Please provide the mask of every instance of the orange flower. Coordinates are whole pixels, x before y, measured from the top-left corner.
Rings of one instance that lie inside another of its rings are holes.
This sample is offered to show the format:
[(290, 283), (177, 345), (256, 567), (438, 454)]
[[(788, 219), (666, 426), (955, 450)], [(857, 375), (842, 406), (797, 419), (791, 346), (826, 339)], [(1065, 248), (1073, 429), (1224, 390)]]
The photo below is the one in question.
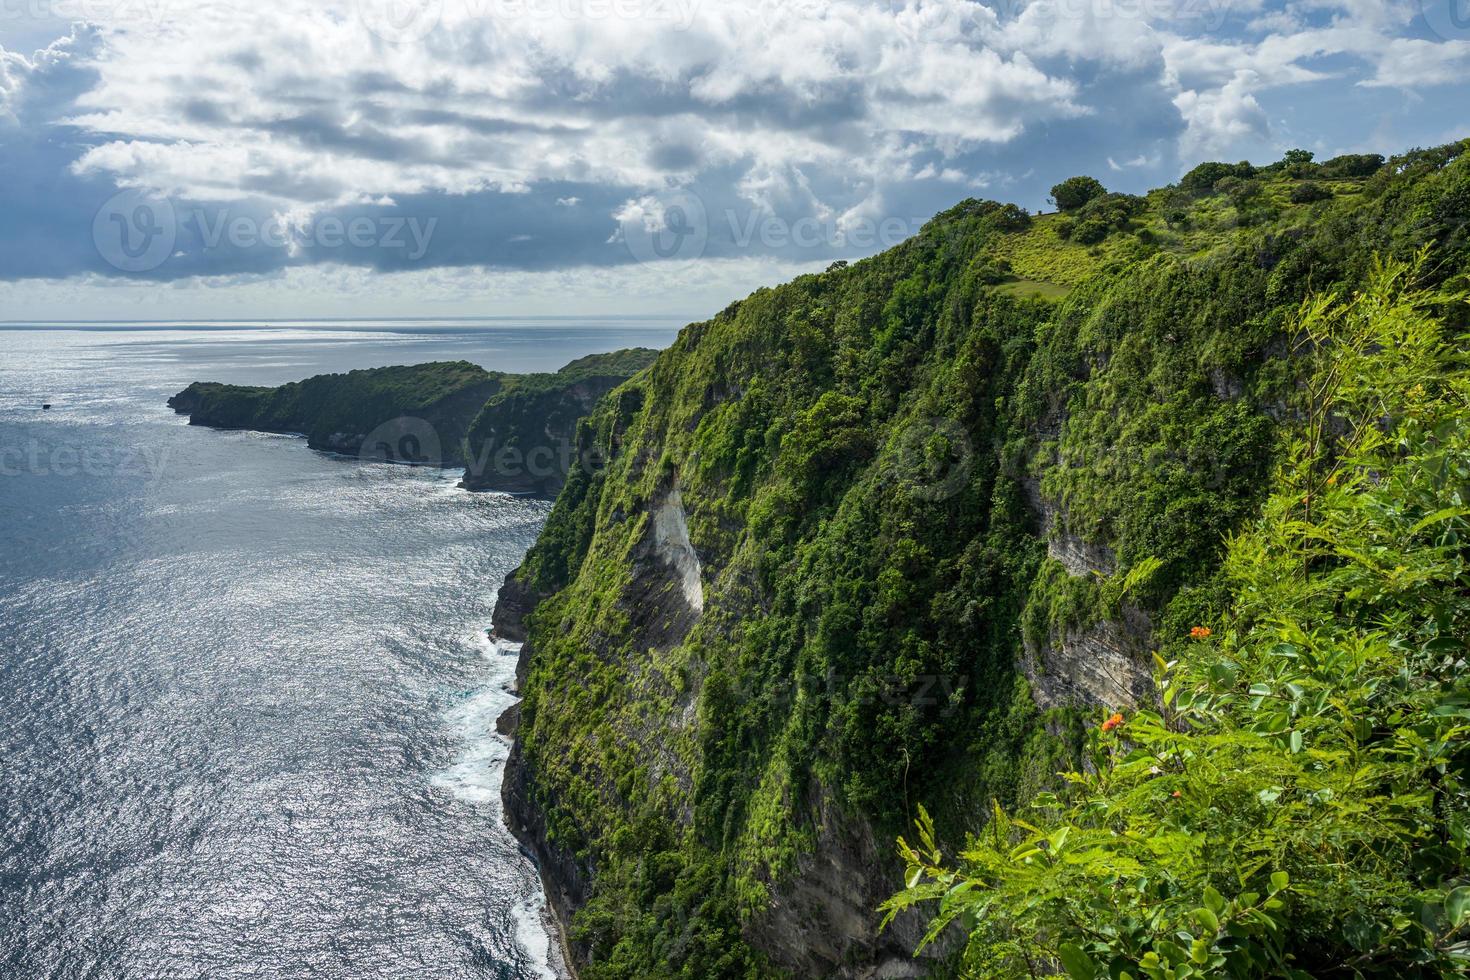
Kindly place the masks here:
[(1180, 790), (1176, 790), (1171, 793), (1172, 798), (1180, 798), (1182, 794)]
[(1197, 640), (1206, 639), (1212, 635), (1212, 631), (1209, 627), (1196, 626), (1191, 628), (1190, 637)]
[(1124, 723), (1124, 719), (1121, 713), (1114, 712), (1101, 726), (1101, 730), (1105, 733), (1110, 732)]

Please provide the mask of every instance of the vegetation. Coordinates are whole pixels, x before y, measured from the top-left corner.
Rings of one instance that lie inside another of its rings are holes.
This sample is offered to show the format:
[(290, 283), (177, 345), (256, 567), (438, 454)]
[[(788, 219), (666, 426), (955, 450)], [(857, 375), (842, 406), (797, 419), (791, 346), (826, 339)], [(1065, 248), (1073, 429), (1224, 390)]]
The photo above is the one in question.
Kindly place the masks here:
[[(168, 401), (177, 411), (190, 414), (192, 424), (304, 434), (313, 448), (356, 454), (363, 446), (363, 441), (379, 427), (405, 417), (421, 418), (429, 424), (420, 431), (396, 431), (388, 435), (396, 445), (389, 457), (436, 464), (457, 464), (466, 424), (480, 404), (501, 388), (506, 376), (489, 372), (469, 362), (456, 361), (368, 369), (322, 375), (272, 388), (196, 382)], [(411, 441), (404, 444), (405, 453), (396, 453), (399, 438)]]
[[(1431, 291), (1464, 266), (1470, 251), (1470, 160), (1458, 145), (1405, 154), (1362, 176), (1363, 164), (1298, 177), (1283, 163), (1194, 175), (1140, 198), (1097, 195), (1070, 214), (1027, 217), (994, 202), (966, 201), (935, 217), (918, 236), (883, 254), (759, 292), (685, 331), (650, 367), (613, 391), (579, 427), (578, 449), (607, 463), (573, 472), (517, 579), (540, 600), (528, 621), (530, 656), (518, 737), (525, 784), (550, 846), (580, 869), (573, 943), (587, 977), (812, 975), (873, 958), (885, 940), (834, 929), (792, 883), (842, 859), (858, 917), (890, 895), (900, 862), (820, 852), (830, 827), (855, 827), (848, 840), (894, 838), (925, 805), (935, 846), (952, 842), (1056, 788), (1055, 775), (1095, 752), (1081, 706), (1039, 707), (1019, 662), (1132, 610), (1166, 640), (1213, 623), (1215, 648), (1255, 684), (1256, 614), (1243, 609), (1241, 531), (1282, 499), (1292, 441), (1305, 423), (1295, 397), (1318, 363), (1294, 344), (1308, 296), (1366, 288), (1376, 256), (1407, 262), (1427, 246), (1418, 285)], [(1301, 897), (1305, 862), (1332, 862), (1305, 844), (1291, 862), (1263, 865), (1232, 886), (1181, 875), (1181, 887), (1215, 888), (1229, 922), (1343, 896)], [(656, 514), (681, 506), (701, 569), (702, 612), (691, 609), (657, 550)], [(970, 946), (993, 948), (994, 976), (1063, 961), (1060, 940), (985, 935)], [(1132, 712), (1108, 732), (1100, 780), (1154, 792), (1125, 761), (1150, 728)], [(1291, 824), (1311, 781), (1281, 782), (1280, 807), (1199, 813), (1226, 826), (1282, 811), (1295, 843), (1311, 823)], [(1260, 733), (1232, 720), (1233, 762), (1266, 761), (1285, 726)], [(1047, 527), (1085, 543), (1100, 560), (1080, 576), (1049, 554)], [(1302, 730), (1303, 752), (1267, 771), (1286, 777), (1318, 752), (1345, 751), (1316, 719)], [(1142, 944), (1183, 922), (1170, 904), (1139, 926)], [(1293, 204), (1292, 189), (1307, 178), (1332, 185), (1332, 199)], [(1090, 936), (1067, 940), (1101, 970), (1108, 961)], [(815, 933), (839, 947), (819, 962), (803, 959)], [(1379, 701), (1373, 737), (1406, 708)], [(1179, 740), (1177, 694), (1157, 737)], [(1049, 820), (1068, 820), (1074, 797), (1056, 795)], [(1197, 684), (1193, 662), (1181, 660), (1172, 684)], [(1324, 951), (1347, 934), (1319, 921)], [(1077, 240), (1088, 217), (1102, 226), (1100, 240)], [(1214, 186), (1224, 177), (1256, 182), (1252, 192)], [(1320, 605), (1304, 627), (1326, 630)], [(1190, 868), (1218, 859), (1198, 848)], [(1334, 323), (1362, 317), (1320, 309)]]
[(1111, 713), (1089, 737), (1084, 767), (1067, 775), (1064, 787), (1036, 796), (1025, 819), (999, 808), (951, 866), (943, 856), (932, 820), (921, 809), (916, 844), (901, 841), (910, 886), (888, 904), (890, 913), (934, 898), (940, 902), (929, 936), (958, 921), (968, 933), (964, 975), (985, 977), (1064, 972), (1072, 978), (1462, 977), (1470, 959), (1470, 688), (1465, 645), (1470, 619), (1470, 351), (1432, 313), (1464, 303), (1464, 297), (1411, 289), (1422, 264), (1382, 266), (1352, 299), (1318, 298), (1303, 304), (1290, 331), (1315, 369), (1295, 403), (1301, 422), (1276, 472), (1259, 520), (1231, 539), (1221, 575), (1231, 599), (1221, 620), (1160, 638), (1157, 703), (1133, 713)]
[(581, 357), (555, 372), (505, 377), (503, 388), (482, 406), (467, 432), (465, 486), (471, 489), (494, 489), (554, 496), (563, 484), (571, 466), (596, 464), (596, 459), (578, 459), (574, 444), (577, 423), (606, 393), (652, 363), (658, 352), (645, 347)]
[(652, 362), (657, 352), (638, 348), (585, 356), (552, 373), (517, 375), (488, 371), (464, 361), (377, 368), (317, 376), (273, 388), (197, 382), (171, 398), (168, 405), (190, 416), (192, 424), (306, 435), (312, 448), (423, 464), (466, 467), (464, 485), (472, 489), (494, 489), (555, 495), (575, 457), (570, 448), (577, 422), (603, 394)]
[(1053, 186), (1051, 190), (1051, 199), (1060, 211), (1076, 211), (1091, 201), (1106, 194), (1106, 190), (1100, 182), (1089, 176), (1075, 176)]

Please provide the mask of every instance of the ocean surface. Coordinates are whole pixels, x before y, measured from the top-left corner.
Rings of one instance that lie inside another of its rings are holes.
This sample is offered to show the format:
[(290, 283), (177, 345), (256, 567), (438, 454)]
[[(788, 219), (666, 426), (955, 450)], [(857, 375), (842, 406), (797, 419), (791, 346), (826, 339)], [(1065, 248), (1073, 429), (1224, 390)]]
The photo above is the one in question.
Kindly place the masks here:
[(515, 654), (484, 639), (497, 587), (530, 545), (549, 508), (544, 502), (457, 490), (456, 474), (319, 455), (298, 438), (189, 427), (164, 401), (195, 379), (271, 385), (325, 371), (462, 358), (502, 371), (551, 370), (580, 355), (628, 346), (667, 346), (677, 321), (525, 321), (118, 325), (36, 329), (0, 324), (0, 870), (0, 978), (540, 978), (562, 974), (537, 877), (500, 820), (499, 781), (508, 746), (492, 726), (507, 705)]

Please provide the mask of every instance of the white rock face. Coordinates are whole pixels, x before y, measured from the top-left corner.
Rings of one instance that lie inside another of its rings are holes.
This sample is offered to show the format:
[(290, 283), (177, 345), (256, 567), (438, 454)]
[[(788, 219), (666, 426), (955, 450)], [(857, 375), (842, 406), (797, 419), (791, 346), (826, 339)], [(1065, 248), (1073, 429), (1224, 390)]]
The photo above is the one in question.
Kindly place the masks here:
[(698, 613), (703, 611), (703, 594), (700, 563), (690, 541), (685, 511), (680, 490), (676, 486), (656, 508), (653, 515), (655, 550), (660, 559), (672, 566), (679, 575), (684, 596), (690, 607)]

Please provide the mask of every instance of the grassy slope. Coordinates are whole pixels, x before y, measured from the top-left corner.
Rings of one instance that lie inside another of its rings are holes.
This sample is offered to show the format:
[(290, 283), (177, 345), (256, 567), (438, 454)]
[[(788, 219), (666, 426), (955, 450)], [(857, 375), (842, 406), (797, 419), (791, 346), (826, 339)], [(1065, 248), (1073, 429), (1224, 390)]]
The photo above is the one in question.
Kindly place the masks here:
[[(1223, 535), (1254, 511), (1278, 440), (1276, 408), (1295, 374), (1282, 324), (1309, 289), (1359, 281), (1376, 251), (1400, 255), (1432, 244), (1443, 276), (1465, 267), (1470, 162), (1448, 151), (1404, 157), (1368, 179), (1338, 181), (1332, 201), (1290, 205), (1291, 177), (1268, 173), (1248, 210), (1211, 195), (1188, 201), (1187, 222), (1177, 221), (1178, 196), (1156, 191), (1127, 226), (1088, 246), (1061, 238), (1055, 215), (1021, 226), (995, 205), (968, 201), (935, 218), (918, 237), (873, 259), (757, 292), (710, 321), (690, 326), (650, 369), (617, 390), (581, 428), (581, 440), (611, 457), (606, 472), (574, 472), (521, 576), (544, 600), (530, 619), (532, 655), (519, 736), (526, 770), (555, 842), (595, 871), (593, 894), (574, 931), (593, 976), (730, 976), (767, 972), (771, 964), (750, 944), (772, 899), (814, 841), (824, 800), (891, 833), (925, 800), (950, 835), (981, 822), (991, 796), (1013, 801), (1043, 785), (1069, 748), (1067, 712), (1043, 720), (1016, 669), (1023, 632), (1099, 619), (1114, 611), (1122, 577), (1146, 556), (1160, 564), (1131, 590), (1164, 629), (1175, 629), (1220, 600), (1213, 582)], [(703, 568), (704, 612), (686, 637), (648, 620), (646, 585), (635, 578), (654, 506), (678, 486)], [(1115, 581), (1071, 579), (1049, 560), (1027, 492), (1033, 484), (1065, 510), (1068, 527), (1117, 554)], [(910, 694), (928, 677), (948, 679), (945, 698), (884, 697), (891, 684)], [(792, 677), (834, 678), (837, 683), (795, 693)]]

